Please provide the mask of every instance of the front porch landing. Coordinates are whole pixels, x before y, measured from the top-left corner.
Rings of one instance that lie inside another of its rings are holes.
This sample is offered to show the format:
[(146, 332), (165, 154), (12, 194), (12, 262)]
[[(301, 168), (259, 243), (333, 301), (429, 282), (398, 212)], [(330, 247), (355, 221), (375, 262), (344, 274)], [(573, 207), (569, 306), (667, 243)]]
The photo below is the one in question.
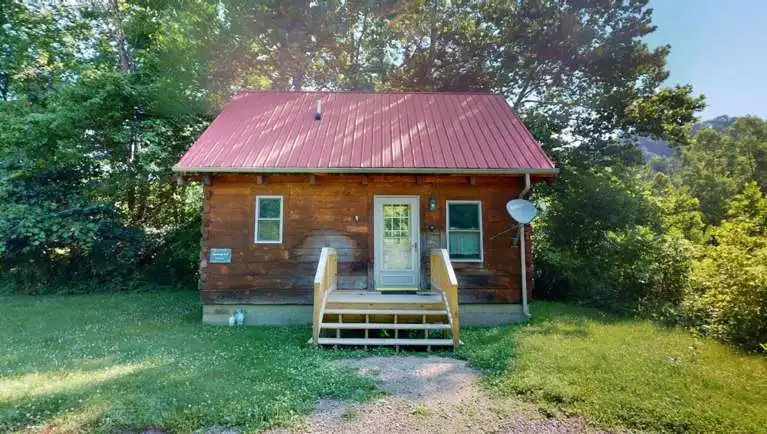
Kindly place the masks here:
[(380, 307), (392, 304), (405, 304), (417, 306), (422, 305), (437, 305), (443, 303), (442, 297), (440, 293), (425, 292), (409, 294), (400, 294), (388, 293), (377, 291), (353, 290), (337, 290), (330, 293), (327, 300), (329, 304), (339, 303), (367, 305), (371, 307)]

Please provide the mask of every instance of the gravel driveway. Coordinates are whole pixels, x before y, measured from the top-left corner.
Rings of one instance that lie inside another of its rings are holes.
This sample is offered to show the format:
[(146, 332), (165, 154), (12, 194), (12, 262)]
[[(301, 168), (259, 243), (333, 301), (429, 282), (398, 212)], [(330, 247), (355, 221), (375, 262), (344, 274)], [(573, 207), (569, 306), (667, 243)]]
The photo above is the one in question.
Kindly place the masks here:
[(381, 389), (390, 393), (386, 396), (364, 404), (331, 400), (321, 400), (301, 432), (312, 433), (466, 433), (490, 432), (513, 433), (560, 433), (595, 432), (583, 419), (570, 418), (562, 420), (540, 417), (529, 411), (520, 411), (519, 403), (509, 400), (491, 399), (478, 385), (479, 373), (467, 366), (466, 362), (449, 358), (433, 357), (372, 357), (361, 359), (349, 359), (340, 361), (341, 365), (356, 369), (362, 375), (371, 377)]

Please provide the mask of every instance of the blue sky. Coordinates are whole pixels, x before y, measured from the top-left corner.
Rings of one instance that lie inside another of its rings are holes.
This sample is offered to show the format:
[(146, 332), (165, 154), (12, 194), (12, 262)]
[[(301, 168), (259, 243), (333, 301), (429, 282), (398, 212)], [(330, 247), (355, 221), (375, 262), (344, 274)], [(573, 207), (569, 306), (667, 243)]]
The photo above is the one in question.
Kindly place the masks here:
[(666, 84), (691, 84), (695, 92), (706, 94), (708, 107), (699, 115), (705, 120), (724, 114), (732, 116), (751, 114), (767, 119), (767, 0), (650, 0), (650, 7), (654, 8), (653, 21), (658, 27), (657, 31), (646, 39), (652, 45), (670, 44), (672, 48), (668, 61), (671, 74)]

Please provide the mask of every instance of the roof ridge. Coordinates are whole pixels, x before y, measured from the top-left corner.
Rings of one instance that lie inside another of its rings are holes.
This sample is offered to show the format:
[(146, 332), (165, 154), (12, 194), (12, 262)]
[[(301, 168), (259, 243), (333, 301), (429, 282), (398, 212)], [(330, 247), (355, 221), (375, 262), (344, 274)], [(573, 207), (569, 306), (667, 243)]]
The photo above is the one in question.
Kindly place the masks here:
[(485, 91), (476, 91), (472, 90), (462, 91), (398, 91), (352, 90), (332, 91), (310, 90), (269, 90), (247, 89), (236, 92), (233, 96), (233, 98), (243, 94), (260, 94), (264, 93), (269, 94), (283, 93), (306, 94), (396, 94), (433, 94), (456, 95), (471, 95), (494, 96), (505, 96), (501, 93)]

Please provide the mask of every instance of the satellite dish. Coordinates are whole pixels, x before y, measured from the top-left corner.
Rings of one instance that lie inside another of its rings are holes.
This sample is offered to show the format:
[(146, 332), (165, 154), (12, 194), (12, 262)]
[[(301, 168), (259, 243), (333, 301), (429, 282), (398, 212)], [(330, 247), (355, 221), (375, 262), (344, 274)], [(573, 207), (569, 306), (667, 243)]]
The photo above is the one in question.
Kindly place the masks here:
[(538, 208), (531, 202), (524, 199), (515, 199), (508, 202), (506, 206), (507, 211), (514, 220), (521, 224), (526, 224), (531, 222), (538, 214)]

